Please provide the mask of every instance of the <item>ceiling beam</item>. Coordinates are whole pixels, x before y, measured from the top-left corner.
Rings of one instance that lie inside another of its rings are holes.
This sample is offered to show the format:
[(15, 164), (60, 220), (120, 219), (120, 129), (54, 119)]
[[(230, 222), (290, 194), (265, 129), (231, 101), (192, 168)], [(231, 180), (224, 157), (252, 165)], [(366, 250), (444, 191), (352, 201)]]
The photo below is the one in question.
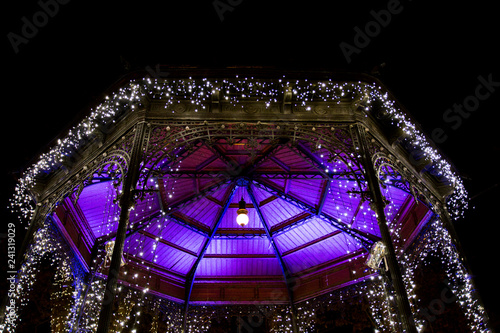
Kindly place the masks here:
[[(256, 170), (252, 172), (252, 176), (257, 176), (265, 178), (278, 179), (324, 179), (328, 178), (321, 173), (317, 171), (293, 170), (287, 172), (281, 171), (266, 171)], [(173, 170), (168, 173), (168, 179), (177, 178), (175, 179), (184, 178), (215, 178), (223, 176), (227, 176), (227, 169), (223, 169), (206, 171), (206, 170), (187, 169), (179, 170)], [(346, 173), (339, 174), (335, 174), (331, 173), (332, 177), (337, 176), (344, 176)], [(355, 180), (354, 178), (351, 180)]]
[(299, 274), (303, 279), (312, 274), (317, 273), (325, 269), (331, 268), (343, 262), (354, 260), (358, 256), (367, 254), (367, 250), (362, 248), (345, 254), (333, 259), (321, 263), (302, 270)]
[(274, 156), (270, 156), (269, 159), (273, 161), (276, 164), (283, 170), (287, 173), (291, 171), (289, 166), (287, 165), (283, 162)]
[(252, 172), (262, 163), (269, 158), (271, 158), (278, 151), (282, 144), (287, 142), (289, 140), (287, 139), (280, 139), (282, 140), (277, 140), (275, 141), (271, 144), (263, 149), (261, 155), (248, 161), (247, 162), (245, 166), (243, 166), (243, 170), (242, 174), (246, 175)]
[(198, 172), (200, 171), (219, 158), (218, 157), (218, 156), (214, 154), (215, 155), (213, 155), (198, 165), (196, 167), (196, 172)]
[(274, 225), (270, 228), (271, 235), (273, 238), (295, 227), (303, 224), (307, 222), (316, 216), (312, 214), (306, 212), (302, 212), (290, 218), (278, 223)]
[(313, 240), (305, 243), (299, 246), (284, 252), (283, 253), (283, 257), (303, 249), (315, 244), (332, 237), (341, 233), (340, 229), (335, 231), (327, 234)]
[(215, 224), (204, 244), (195, 262), (189, 272), (186, 278), (185, 291), (184, 318), (183, 324), (184, 332), (186, 328), (187, 322), (187, 314), (189, 303), (196, 274), (197, 269), (207, 250), (210, 244), (217, 232), (219, 226), (224, 216), (229, 208), (232, 199), (236, 192), (236, 184), (232, 182), (229, 190), (225, 196), (224, 200), (225, 204), (224, 205), (217, 215)]
[(159, 164), (158, 168), (163, 171), (157, 171), (157, 173), (162, 174), (165, 170), (165, 169), (173, 164), (176, 164), (182, 161), (188, 157), (192, 155), (200, 149), (203, 145), (201, 140), (197, 140), (197, 141), (193, 143), (194, 144), (190, 146), (184, 145), (180, 147), (179, 146), (179, 150), (175, 155), (175, 157), (164, 162), (160, 165)]
[[(148, 224), (150, 222), (155, 218), (157, 218), (161, 216), (163, 214), (159, 211), (133, 224), (127, 231), (126, 237), (130, 236), (136, 232), (145, 228)], [(116, 232), (111, 232), (106, 235), (104, 235), (96, 239), (96, 243), (103, 244), (112, 239), (116, 237)]]
[(211, 196), (212, 195), (208, 195), (205, 197), (208, 201), (209, 200), (213, 202), (218, 205), (218, 206), (223, 207), (223, 203), (217, 199)]
[(173, 243), (166, 240), (155, 235), (144, 230), (140, 230), (139, 233), (150, 238), (155, 240), (162, 244), (167, 245), (192, 256), (197, 256), (197, 253)]
[(326, 180), (323, 187), (317, 209), (317, 211), (316, 215), (320, 215), (322, 212), (328, 193), (331, 183), (331, 178), (330, 178)]
[(234, 159), (228, 156), (225, 152), (220, 149), (218, 145), (214, 144), (215, 145), (211, 145), (207, 144), (204, 140), (204, 145), (213, 153), (216, 158), (221, 160), (222, 161), (226, 164), (226, 175), (228, 172), (231, 174), (236, 171), (238, 171), (239, 163)]
[(268, 225), (255, 197), (253, 191), (251, 187), (251, 183), (247, 183), (247, 192), (255, 208), (263, 226), (266, 233), (267, 237), (273, 248), (275, 254), (279, 261), (280, 266), (283, 273), (284, 282), (285, 282), (290, 301), (291, 310), (292, 328), (294, 332), (298, 332), (296, 323), (296, 319), (294, 305), (293, 288), (292, 284), (294, 280), (292, 276), (292, 272), (288, 269), (286, 264), (279, 250), (277, 245), (271, 235)]
[(250, 259), (271, 258), (273, 259), (277, 257), (276, 256), (272, 254), (207, 254), (203, 257), (206, 258), (221, 258), (225, 259), (238, 258)]
[(263, 229), (257, 228), (218, 228), (217, 232), (215, 236), (217, 238), (225, 238), (234, 239), (238, 236), (243, 236), (236, 239), (248, 239), (247, 237), (254, 236), (260, 236), (265, 235), (265, 231)]
[[(254, 206), (268, 238), (272, 246), (276, 256), (278, 259), (284, 276), (285, 282), (288, 286), (288, 277), (286, 277), (292, 273), (288, 270), (279, 250), (276, 243), (272, 237), (266, 220), (258, 204), (256, 199), (250, 186), (247, 186), (247, 191), (250, 198)], [(289, 298), (293, 301), (293, 297)], [(290, 294), (291, 295), (291, 290), (289, 290)]]
[(325, 167), (318, 158), (317, 156), (316, 156), (307, 149), (303, 144), (299, 142), (298, 144), (293, 146), (289, 146), (289, 149), (295, 153), (297, 155), (307, 162), (323, 175), (328, 178), (331, 178), (331, 174), (330, 176), (325, 170)]
[(360, 200), (354, 213), (351, 219), (350, 225), (352, 226), (350, 227), (354, 227), (355, 222), (357, 222), (356, 218), (361, 208), (361, 207), (365, 201), (364, 202), (363, 198), (360, 198)]
[(207, 236), (210, 232), (210, 227), (198, 221), (193, 218), (182, 213), (177, 210), (169, 214), (169, 218), (185, 224), (195, 228), (196, 230), (201, 231)]
[(349, 228), (346, 224), (322, 212), (318, 214), (318, 209), (308, 204), (303, 201), (283, 192), (283, 191), (270, 184), (254, 179), (253, 184), (257, 187), (284, 200), (293, 205), (314, 215), (338, 229), (344, 232), (360, 242), (364, 246), (370, 248), (376, 241), (380, 240), (380, 238), (371, 234), (354, 229)]
[[(161, 216), (165, 218), (169, 217), (176, 222), (188, 227), (192, 230), (207, 237), (209, 236), (206, 230), (182, 220), (170, 215), (176, 211), (203, 198), (204, 197), (213, 192), (229, 184), (225, 178), (224, 180), (214, 184), (184, 199), (179, 201), (168, 207), (167, 212), (162, 204), (162, 200), (160, 198), (160, 203), (162, 206), (162, 211), (159, 211), (152, 215), (142, 220), (135, 223), (128, 229), (126, 237), (128, 237), (145, 228), (151, 220)], [(102, 244), (114, 238), (117, 233), (113, 232), (105, 236), (100, 237), (97, 241)]]
[(259, 203), (259, 207), (261, 207), (277, 199), (277, 197), (275, 196), (271, 196), (263, 200)]

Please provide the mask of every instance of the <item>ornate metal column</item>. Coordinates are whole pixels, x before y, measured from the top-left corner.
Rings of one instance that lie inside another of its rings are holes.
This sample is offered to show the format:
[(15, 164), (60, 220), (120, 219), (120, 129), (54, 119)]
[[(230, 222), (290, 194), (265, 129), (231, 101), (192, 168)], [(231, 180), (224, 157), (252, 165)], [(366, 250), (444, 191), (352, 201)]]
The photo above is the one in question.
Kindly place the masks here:
[[(97, 272), (99, 271), (102, 266), (104, 262), (103, 262), (98, 265), (91, 265), (89, 268), (89, 272), (85, 279), (86, 288), (84, 293), (82, 302), (79, 308), (78, 313), (77, 319), (72, 331), (74, 333), (78, 332), (83, 313), (88, 295)], [(96, 242), (93, 247), (91, 253), (91, 263), (93, 263), (96, 257), (99, 250), (99, 246), (100, 244)]]
[(141, 161), (143, 142), (146, 124), (142, 122), (135, 127), (136, 131), (131, 151), (131, 156), (128, 169), (123, 182), (122, 189), (122, 194), (120, 200), (120, 214), (118, 227), (110, 266), (101, 310), (99, 318), (97, 332), (100, 333), (108, 333), (109, 327), (111, 321), (113, 308), (113, 303), (116, 293), (116, 288), (120, 267), (127, 227), (128, 226), (130, 209), (134, 190), (138, 180), (139, 172), (139, 166)]
[(408, 298), (390, 234), (387, 225), (387, 221), (384, 210), (385, 204), (380, 188), (379, 179), (377, 175), (371, 158), (369, 154), (367, 140), (364, 131), (360, 129), (359, 125), (355, 125), (355, 134), (359, 140), (359, 146), (368, 186), (371, 199), (371, 207), (376, 212), (377, 220), (380, 230), (382, 240), (387, 250), (387, 263), (393, 286), (396, 293), (396, 302), (404, 331), (408, 333), (417, 333), (415, 322), (413, 317)]

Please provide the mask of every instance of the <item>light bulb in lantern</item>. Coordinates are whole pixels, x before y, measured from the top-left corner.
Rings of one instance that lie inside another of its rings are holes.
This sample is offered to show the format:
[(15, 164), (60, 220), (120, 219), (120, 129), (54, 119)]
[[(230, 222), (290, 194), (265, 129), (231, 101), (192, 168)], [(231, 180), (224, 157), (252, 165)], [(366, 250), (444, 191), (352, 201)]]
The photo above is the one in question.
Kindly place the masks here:
[(239, 225), (243, 227), (244, 226), (249, 222), (248, 214), (248, 210), (246, 208), (246, 204), (242, 197), (242, 199), (239, 202), (239, 208), (237, 211), (237, 218), (236, 220)]
[(241, 213), (240, 215), (239, 213), (236, 220), (239, 225), (243, 227), (244, 226), (247, 224), (248, 224), (249, 220), (248, 215), (245, 213)]

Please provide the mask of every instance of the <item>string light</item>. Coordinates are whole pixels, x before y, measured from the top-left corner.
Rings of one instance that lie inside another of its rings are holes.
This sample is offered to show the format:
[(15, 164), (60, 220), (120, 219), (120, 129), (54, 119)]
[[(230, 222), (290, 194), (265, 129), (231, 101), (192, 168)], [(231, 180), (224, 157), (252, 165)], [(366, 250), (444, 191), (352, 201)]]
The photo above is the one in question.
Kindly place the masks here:
[[(82, 270), (69, 255), (70, 251), (58, 243), (54, 228), (49, 222), (35, 234), (35, 242), (28, 252), (27, 260), (19, 271), (16, 297), (20, 310), (27, 305), (27, 297), (34, 283), (41, 258), (47, 253), (54, 254), (53, 263), (57, 268), (56, 279), (59, 285), (71, 284), (74, 288), (59, 292), (53, 296), (57, 298), (70, 296), (69, 306), (66, 317), (55, 316), (52, 320), (54, 325), (65, 326), (60, 331), (71, 331), (76, 324), (82, 306), (79, 327), (86, 330), (95, 331), (101, 305), (104, 297), (105, 281), (101, 276), (91, 282), (86, 300), (83, 293), (84, 287)], [(478, 303), (472, 283), (447, 230), (436, 215), (428, 224), (412, 248), (400, 259), (405, 283), (417, 325), (421, 330), (425, 325), (419, 314), (418, 299), (414, 292), (416, 285), (412, 277), (420, 265), (424, 264), (427, 257), (431, 254), (441, 259), (450, 283), (451, 292), (457, 296), (458, 303), (467, 317), (469, 326), (472, 331), (485, 333), (490, 332), (486, 326), (484, 310)], [(296, 304), (297, 312), (297, 319), (301, 332), (314, 332), (317, 313), (338, 302), (345, 302), (347, 298), (366, 297), (371, 315), (379, 331), (400, 330), (394, 303), (395, 296), (388, 283), (382, 275), (375, 274), (366, 276), (354, 284), (316, 298)], [(131, 320), (130, 314), (136, 305), (142, 312), (154, 311), (157, 325), (160, 317), (168, 318), (166, 332), (176, 332), (182, 324), (183, 305), (147, 294), (149, 288), (137, 284), (129, 287), (120, 286), (117, 293), (118, 310), (112, 322), (116, 327), (124, 325)], [(190, 306), (188, 321), (188, 332), (197, 333), (207, 332), (211, 325), (212, 319), (220, 320), (222, 313), (226, 316), (237, 311), (246, 314), (257, 311), (268, 319), (271, 326), (270, 332), (292, 332), (289, 306), (261, 304), (244, 306), (237, 305), (227, 306), (214, 305)], [(15, 332), (17, 325), (7, 323), (1, 328), (6, 332)], [(103, 261), (106, 253), (100, 253), (96, 262)]]
[(238, 78), (234, 80), (187, 79), (165, 80), (147, 78), (142, 80), (133, 80), (105, 99), (81, 123), (70, 130), (65, 138), (59, 140), (50, 150), (39, 157), (38, 161), (26, 170), (17, 185), (10, 206), (19, 216), (22, 221), (29, 221), (34, 211), (30, 190), (36, 185), (36, 179), (40, 174), (49, 172), (60, 166), (65, 159), (96, 136), (100, 127), (110, 126), (126, 109), (132, 112), (141, 108), (143, 96), (148, 96), (165, 102), (165, 107), (177, 104), (179, 99), (187, 99), (200, 110), (205, 110), (210, 102), (213, 95), (222, 93), (231, 105), (236, 106), (247, 100), (264, 102), (267, 107), (276, 104), (282, 91), (293, 91), (292, 103), (297, 107), (313, 108), (309, 103), (322, 102), (339, 103), (347, 98), (353, 100), (363, 95), (366, 109), (377, 102), (382, 105), (384, 111), (391, 116), (392, 123), (404, 132), (410, 145), (422, 151), (424, 157), (433, 161), (431, 172), (441, 176), (454, 187), (454, 192), (448, 201), (449, 211), (453, 218), (461, 217), (467, 206), (467, 193), (460, 178), (456, 175), (451, 166), (427, 140), (425, 135), (417, 129), (405, 113), (398, 109), (383, 88), (374, 84), (361, 82), (350, 82), (338, 83), (331, 80), (314, 82), (305, 80), (288, 81), (284, 79), (267, 81), (250, 78)]
[[(23, 309), (28, 305), (30, 292), (32, 292), (42, 261), (47, 258), (50, 259), (50, 264), (55, 270), (54, 284), (57, 286), (56, 291), (51, 294), (51, 298), (54, 308), (52, 312), (51, 322), (51, 326), (57, 327), (60, 332), (71, 331), (78, 315), (78, 311), (83, 293), (84, 283), (84, 271), (76, 259), (70, 255), (71, 251), (64, 243), (49, 218), (44, 224), (34, 235), (33, 241), (26, 253), (26, 258), (18, 272), (16, 280), (16, 289), (12, 299), (16, 301), (16, 308), (10, 320), (0, 324), (0, 330), (4, 332), (15, 332), (18, 322), (19, 311)], [(63, 304), (68, 301), (70, 304)]]
[[(250, 100), (260, 102), (267, 108), (274, 106), (281, 98), (282, 91), (293, 91), (292, 103), (294, 107), (301, 107), (306, 112), (313, 112), (315, 102), (326, 102), (339, 104), (347, 99), (354, 100), (361, 96), (365, 97), (365, 111), (370, 113), (370, 104), (380, 103), (394, 125), (401, 129), (410, 145), (423, 152), (424, 156), (434, 162), (430, 170), (454, 186), (454, 193), (448, 199), (448, 209), (453, 218), (459, 218), (467, 206), (467, 193), (460, 178), (456, 175), (451, 166), (431, 145), (426, 138), (381, 87), (370, 83), (296, 80), (288, 81), (284, 79), (264, 81), (251, 78), (239, 78), (232, 80), (189, 79), (179, 80), (160, 80), (148, 78), (130, 82), (109, 96), (99, 105), (78, 125), (73, 128), (48, 151), (40, 156), (37, 162), (27, 169), (18, 183), (10, 206), (24, 224), (33, 217), (34, 206), (30, 191), (36, 186), (38, 176), (61, 167), (65, 159), (96, 136), (100, 127), (112, 124), (127, 110), (134, 112), (140, 109), (145, 96), (165, 102), (165, 107), (176, 112), (176, 107), (180, 108), (179, 99), (190, 100), (195, 112), (206, 110), (214, 94), (221, 94), (232, 107), (241, 106), (244, 101)], [(101, 277), (90, 283), (87, 298), (83, 299), (83, 280), (66, 252), (52, 240), (57, 238), (51, 233), (49, 223), (35, 233), (35, 240), (18, 275), (17, 300), (21, 308), (27, 304), (26, 296), (33, 284), (40, 258), (47, 252), (59, 254), (55, 260), (60, 265), (57, 281), (69, 282), (73, 287), (73, 302), (66, 318), (54, 319), (55, 325), (66, 325), (66, 330), (70, 332), (77, 321), (78, 311), (82, 306), (80, 325), (92, 331), (96, 330), (99, 311), (104, 296), (104, 283)], [(474, 331), (487, 332), (484, 321), (485, 313), (477, 303), (472, 285), (447, 231), (438, 219), (434, 219), (413, 257), (403, 253), (403, 248), (396, 249), (402, 256), (405, 283), (415, 314), (418, 313), (413, 272), (429, 253), (435, 253), (441, 256), (450, 280), (469, 321), (469, 325)], [(394, 306), (389, 302), (394, 296), (381, 276), (374, 274), (366, 280), (357, 281), (355, 287), (336, 292), (334, 296), (322, 298), (322, 302), (299, 303), (297, 316), (304, 332), (312, 332), (316, 314), (320, 306), (336, 301), (342, 302), (347, 295), (366, 296), (369, 301), (371, 314), (380, 332), (396, 328), (397, 322)], [(122, 327), (130, 320), (131, 309), (138, 304), (142, 307), (156, 309), (156, 326), (160, 321), (158, 312), (167, 317), (167, 332), (176, 332), (182, 324), (182, 305), (148, 295), (151, 272), (139, 272), (134, 274), (135, 280), (146, 279), (147, 285), (136, 284), (120, 291), (120, 307), (113, 324)], [(364, 217), (361, 222), (354, 219), (354, 207), (340, 194), (354, 187), (354, 179), (333, 181), (328, 190), (339, 212), (339, 221), (373, 233), (377, 226), (375, 213), (367, 203), (359, 202), (359, 211)], [(207, 332), (210, 327), (210, 321), (218, 311), (228, 311), (229, 307), (191, 306), (188, 318), (188, 332), (196, 333)], [(111, 234), (116, 226), (115, 218), (119, 209), (117, 201), (121, 188), (109, 186), (107, 200), (102, 212), (103, 224), (99, 227), (101, 235)], [(271, 332), (291, 332), (290, 307), (281, 305), (261, 306), (271, 319)], [(137, 244), (126, 243), (125, 248), (139, 260), (146, 255), (152, 256), (156, 263), (156, 251), (160, 238), (154, 239), (151, 253), (139, 252), (147, 240), (147, 236), (136, 238)], [(164, 190), (170, 200), (176, 193), (174, 185), (178, 180), (165, 178), (160, 186), (158, 180), (151, 180), (150, 188)], [(360, 169), (351, 163), (347, 165), (340, 159), (325, 164), (324, 172), (340, 172), (349, 168)], [(383, 194), (390, 200), (384, 211), (391, 221), (400, 206), (387, 188)], [(159, 207), (152, 207), (156, 202), (146, 195), (142, 205), (134, 208), (137, 216)], [(167, 221), (162, 217), (150, 221), (147, 227), (152, 226), (162, 229)], [(354, 251), (357, 247), (352, 244), (360, 245), (356, 239), (346, 236), (347, 252)], [(401, 225), (388, 225), (394, 238), (400, 237)], [(2, 327), (8, 332), (15, 332), (15, 324)], [(320, 151), (326, 149), (319, 142), (315, 147)], [(169, 165), (170, 170), (178, 170), (179, 165)], [(349, 161), (353, 156), (338, 155)]]

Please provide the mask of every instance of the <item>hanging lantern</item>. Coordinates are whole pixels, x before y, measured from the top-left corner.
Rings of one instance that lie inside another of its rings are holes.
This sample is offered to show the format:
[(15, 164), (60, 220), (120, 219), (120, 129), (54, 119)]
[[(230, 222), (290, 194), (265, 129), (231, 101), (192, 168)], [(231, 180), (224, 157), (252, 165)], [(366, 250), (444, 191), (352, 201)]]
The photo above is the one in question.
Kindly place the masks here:
[[(104, 267), (109, 267), (111, 263), (111, 259), (114, 248), (115, 241), (110, 241), (105, 244), (106, 257), (105, 255), (105, 258)], [(126, 263), (126, 262), (124, 257), (122, 253), (120, 267), (124, 266)]]
[(243, 227), (244, 226), (248, 224), (249, 220), (248, 214), (248, 210), (246, 208), (246, 204), (242, 197), (242, 199), (239, 202), (239, 208), (237, 211), (237, 218), (236, 220), (239, 225)]
[(387, 250), (384, 244), (380, 241), (374, 244), (370, 251), (370, 254), (365, 264), (371, 268), (374, 269), (378, 270), (380, 266), (380, 264), (383, 259), (387, 254)]

